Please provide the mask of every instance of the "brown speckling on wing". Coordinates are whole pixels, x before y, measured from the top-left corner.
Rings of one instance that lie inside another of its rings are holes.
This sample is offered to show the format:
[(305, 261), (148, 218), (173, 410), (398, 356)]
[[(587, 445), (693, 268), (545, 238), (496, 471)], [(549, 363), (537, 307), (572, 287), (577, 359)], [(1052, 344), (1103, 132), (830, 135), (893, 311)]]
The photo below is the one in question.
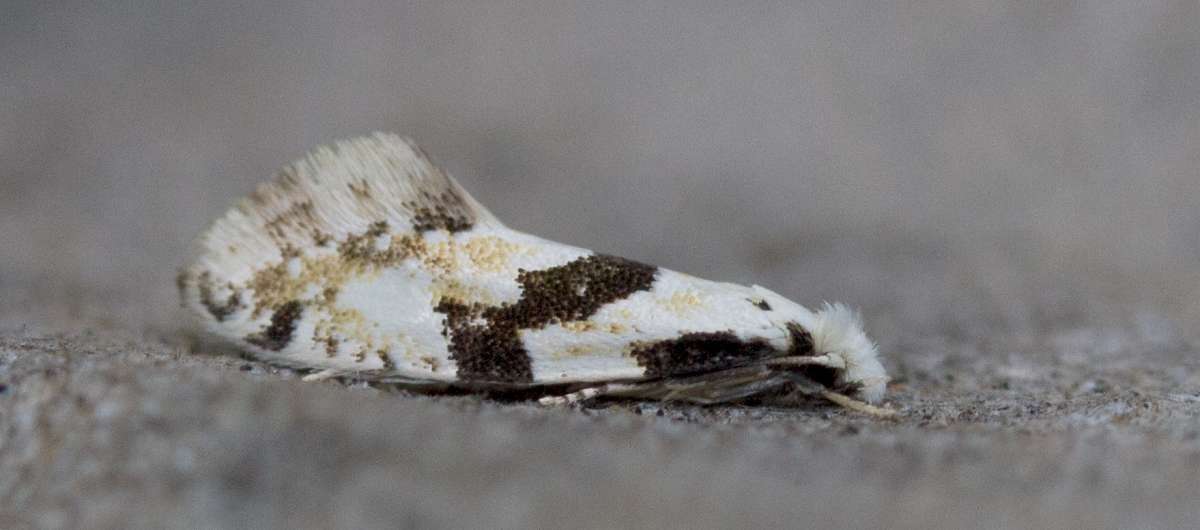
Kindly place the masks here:
[(309, 301), (320, 307), (331, 308), (340, 289), (349, 281), (395, 266), (408, 259), (418, 259), (427, 270), (444, 272), (454, 270), (459, 250), (453, 242), (428, 243), (421, 237), (410, 234), (393, 237), (387, 248), (379, 249), (376, 245), (377, 238), (386, 236), (386, 224), (377, 223), (361, 234), (351, 235), (338, 245), (338, 253), (295, 257), (299, 262), (299, 274), (292, 274), (286, 260), (256, 270), (248, 284), (255, 301), (253, 316), (257, 317), (266, 309), (280, 305), (290, 300), (300, 299), (314, 286), (323, 296), (319, 299)]
[(423, 232), (431, 230), (445, 230), (452, 233), (468, 230), (473, 227), (476, 222), (476, 217), (469, 205), (456, 190), (446, 190), (439, 194), (435, 194), (423, 191), (419, 200), (410, 202), (406, 205), (412, 212), (412, 227), (418, 232)]
[(290, 343), (295, 329), (297, 320), (303, 315), (304, 307), (301, 302), (293, 300), (284, 304), (275, 310), (271, 317), (270, 324), (263, 331), (249, 335), (244, 339), (249, 343), (264, 349), (272, 351), (280, 351)]
[(389, 350), (385, 349), (376, 349), (376, 355), (382, 364), (382, 370), (389, 371), (395, 368), (395, 364), (391, 356)]
[(211, 274), (207, 271), (200, 274), (196, 281), (200, 304), (219, 322), (223, 321), (230, 315), (242, 307), (241, 294), (231, 283), (227, 288), (232, 292), (224, 302), (217, 302), (213, 288)]
[(295, 203), (289, 206), (280, 213), (265, 222), (264, 228), (278, 246), (283, 247), (291, 245), (290, 234), (303, 231), (311, 231), (309, 228), (319, 225), (313, 213), (314, 204), (310, 198)]
[(371, 333), (369, 324), (360, 312), (354, 309), (334, 306), (320, 306), (309, 309), (317, 316), (314, 323), (314, 343), (325, 343), (325, 352), (328, 358), (336, 357), (343, 339), (349, 339), (360, 344), (369, 346), (374, 343), (374, 338)]
[(316, 340), (324, 342), (326, 356), (330, 358), (336, 357), (340, 343), (336, 337), (331, 335), (323, 338), (323, 341), (319, 338)]
[(790, 343), (788, 356), (810, 356), (814, 355), (814, 345), (811, 333), (798, 323), (794, 322), (788, 322), (787, 327), (790, 337)]
[(435, 357), (431, 356), (420, 356), (419, 361), (428, 367), (429, 371), (436, 373), (440, 369), (440, 364), (439, 360)]
[[(337, 242), (346, 254), (355, 254), (383, 227), (392, 235), (419, 239), (423, 231), (438, 230), (455, 233), (480, 225), (500, 227), (500, 222), (442, 170), (434, 165), (420, 149), (396, 135), (380, 133), (316, 149), (280, 170), (273, 181), (263, 184), (216, 222), (200, 237), (196, 261), (189, 268), (194, 277), (204, 270), (222, 274), (212, 280), (223, 286), (228, 280), (241, 285), (249, 274), (279, 260), (304, 254), (297, 249), (313, 250)], [(385, 260), (389, 257), (367, 253), (371, 259)]]

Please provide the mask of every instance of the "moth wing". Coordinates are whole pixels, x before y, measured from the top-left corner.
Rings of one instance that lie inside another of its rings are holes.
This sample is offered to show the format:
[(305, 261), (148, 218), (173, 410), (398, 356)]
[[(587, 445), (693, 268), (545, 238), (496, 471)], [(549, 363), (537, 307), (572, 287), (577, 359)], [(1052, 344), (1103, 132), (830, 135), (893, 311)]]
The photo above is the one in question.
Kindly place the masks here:
[[(337, 303), (354, 280), (380, 279), (380, 273), (408, 261), (416, 265), (407, 279), (391, 278), (390, 286), (402, 296), (424, 298), (424, 304), (411, 303), (412, 319), (439, 320), (442, 316), (432, 314), (427, 271), (437, 256), (429, 244), (465, 233), (508, 239), (536, 239), (508, 229), (411, 141), (392, 134), (379, 133), (318, 148), (289, 165), (213, 223), (194, 243), (190, 263), (180, 272), (178, 284), (184, 306), (193, 312), (207, 330), (274, 362), (352, 371), (365, 367), (386, 368), (395, 362), (387, 356), (392, 340), (371, 336), (367, 328), (379, 324), (361, 316), (361, 309)], [(446, 371), (444, 338), (428, 324), (429, 332), (404, 337), (413, 351), (428, 351), (421, 362), (428, 371)], [(312, 359), (309, 352), (337, 360)], [(384, 287), (390, 283), (377, 281), (368, 286)]]
[(414, 145), (396, 135), (378, 134), (317, 149), (290, 165), (215, 222), (197, 241), (194, 259), (180, 275), (181, 298), (207, 330), (264, 359), (332, 374), (351, 373), (374, 379), (517, 385), (639, 380), (723, 370), (781, 354), (796, 340), (778, 320), (785, 314), (754, 304), (759, 295), (749, 288), (711, 282), (640, 263), (550, 241), (507, 228)]
[(281, 259), (284, 254), (331, 242), (343, 241), (350, 235), (363, 233), (383, 221), (391, 233), (443, 228), (453, 232), (480, 226), (503, 227), (502, 223), (445, 172), (432, 163), (427, 155), (408, 139), (389, 133), (377, 133), (318, 148), (281, 169), (274, 179), (263, 184), (210, 226), (194, 246), (194, 262), (210, 271), (220, 270), (228, 273), (230, 281), (244, 280), (248, 272), (267, 261)]

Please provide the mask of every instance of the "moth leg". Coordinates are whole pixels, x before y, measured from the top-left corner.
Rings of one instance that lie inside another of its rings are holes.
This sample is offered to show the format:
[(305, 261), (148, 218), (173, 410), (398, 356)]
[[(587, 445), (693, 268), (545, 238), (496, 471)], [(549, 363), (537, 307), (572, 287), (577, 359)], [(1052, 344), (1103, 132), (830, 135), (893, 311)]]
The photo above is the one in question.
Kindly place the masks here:
[(705, 405), (732, 402), (779, 388), (792, 381), (786, 375), (763, 366), (751, 366), (725, 370), (694, 376), (633, 383), (610, 383), (587, 388), (561, 396), (547, 396), (538, 401), (544, 405), (563, 405), (576, 403), (603, 396), (666, 401), (682, 401)]
[(819, 356), (802, 356), (780, 357), (767, 360), (763, 363), (772, 366), (809, 366), (814, 365), (837, 369), (845, 369), (845, 361), (841, 357), (825, 355)]
[(305, 375), (301, 379), (302, 382), (320, 382), (338, 377), (344, 373), (333, 369), (326, 369)]
[(841, 393), (831, 390), (800, 373), (794, 372), (783, 372), (799, 392), (808, 395), (820, 397), (837, 405), (844, 408), (869, 415), (882, 418), (895, 416), (896, 410), (875, 406), (860, 400), (855, 399)]
[(546, 396), (539, 399), (539, 404), (549, 406), (556, 406), (569, 405), (588, 400), (605, 395), (609, 395), (619, 392), (635, 392), (643, 387), (657, 386), (657, 382), (652, 383), (610, 383), (586, 388), (559, 396)]

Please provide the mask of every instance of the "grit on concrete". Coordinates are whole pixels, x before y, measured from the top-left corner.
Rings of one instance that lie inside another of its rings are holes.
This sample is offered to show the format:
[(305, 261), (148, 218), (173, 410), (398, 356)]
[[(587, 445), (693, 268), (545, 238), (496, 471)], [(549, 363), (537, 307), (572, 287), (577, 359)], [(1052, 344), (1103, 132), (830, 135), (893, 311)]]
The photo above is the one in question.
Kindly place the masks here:
[[(1200, 4), (1193, 2), (826, 2), (780, 3), (666, 2), (635, 8), (597, 2), (361, 2), (316, 3), (9, 2), (0, 21), (0, 424), (0, 528), (792, 527), (993, 528), (1179, 528), (1200, 520), (1200, 266)], [(192, 236), (272, 170), (315, 144), (377, 128), (413, 135), (503, 219), (521, 230), (715, 279), (762, 284), (807, 305), (841, 300), (861, 308), (895, 378), (886, 401), (899, 417), (880, 421), (824, 405), (703, 407), (618, 401), (565, 410), (466, 396), (421, 396), (349, 382), (303, 383), (295, 373), (241, 358), (192, 336), (177, 305), (171, 281)]]

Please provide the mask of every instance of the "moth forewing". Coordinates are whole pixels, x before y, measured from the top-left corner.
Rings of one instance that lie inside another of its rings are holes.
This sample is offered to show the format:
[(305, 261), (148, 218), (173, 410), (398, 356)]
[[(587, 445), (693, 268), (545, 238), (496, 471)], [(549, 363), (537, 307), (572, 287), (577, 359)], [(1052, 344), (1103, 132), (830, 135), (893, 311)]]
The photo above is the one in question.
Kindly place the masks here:
[[(881, 399), (888, 378), (856, 314), (840, 305), (826, 305), (815, 313), (765, 288), (714, 282), (638, 262), (549, 241), (506, 227), (412, 143), (394, 135), (380, 133), (319, 148), (290, 165), (215, 222), (196, 242), (194, 256), (178, 278), (182, 299), (204, 328), (260, 358), (328, 375), (352, 375), (361, 379), (484, 388), (558, 388), (596, 385), (595, 396), (605, 384), (663, 383), (662, 389), (624, 387), (625, 395), (704, 402), (723, 397), (741, 398), (775, 389), (784, 383), (778, 375), (798, 368), (766, 364), (773, 359), (807, 359), (834, 372), (829, 387), (853, 389), (868, 402)], [(739, 367), (768, 367), (760, 378), (743, 382), (731, 378)], [(707, 385), (682, 391), (679, 382), (707, 374)]]

